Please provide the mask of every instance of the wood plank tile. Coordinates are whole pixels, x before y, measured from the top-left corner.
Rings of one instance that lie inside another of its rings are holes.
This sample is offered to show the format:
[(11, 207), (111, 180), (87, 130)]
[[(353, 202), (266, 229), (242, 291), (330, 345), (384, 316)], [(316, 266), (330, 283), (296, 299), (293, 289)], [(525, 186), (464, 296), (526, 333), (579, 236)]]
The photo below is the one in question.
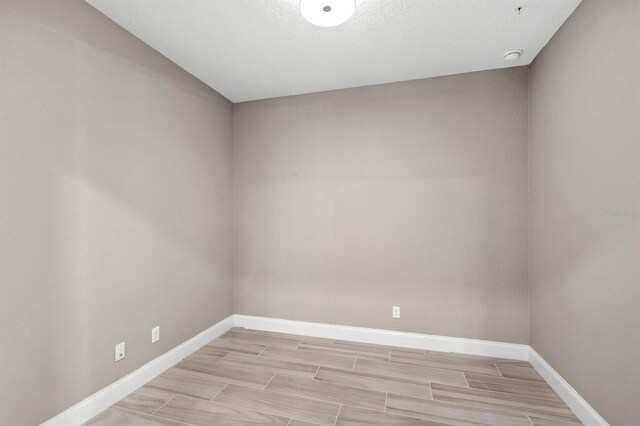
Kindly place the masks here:
[(233, 385), (229, 385), (212, 400), (216, 402), (251, 409), (262, 412), (314, 423), (321, 425), (333, 425), (339, 410), (339, 404), (326, 402), (292, 395), (269, 391), (259, 390), (255, 390)]
[(444, 424), (409, 417), (386, 413), (344, 405), (343, 404), (335, 426), (379, 425), (397, 425), (436, 426), (444, 426)]
[(463, 373), (457, 371), (425, 367), (408, 364), (395, 363), (358, 359), (355, 364), (354, 371), (358, 371), (385, 375), (407, 379), (428, 382), (448, 384), (456, 386), (467, 386), (465, 378)]
[(150, 388), (146, 386), (143, 386), (115, 404), (118, 407), (136, 411), (147, 414), (151, 414), (172, 398), (176, 394), (162, 390)]
[(381, 349), (390, 351), (391, 350), (401, 351), (419, 354), (422, 354), (426, 351), (419, 349), (407, 348), (392, 346), (376, 344), (369, 343), (355, 342), (343, 340), (336, 340), (333, 342), (337, 345), (353, 346), (370, 348)]
[(522, 415), (505, 414), (494, 411), (481, 409), (473, 407), (469, 407), (432, 400), (418, 398), (402, 395), (388, 394), (387, 399), (387, 412), (389, 413), (401, 415), (454, 425), (462, 425), (467, 426), (471, 424), (478, 425), (505, 426), (531, 426), (527, 417)]
[(161, 374), (146, 385), (146, 387), (184, 395), (209, 400), (225, 387), (225, 383), (217, 381), (209, 375), (177, 367), (174, 367)]
[(111, 407), (97, 416), (85, 423), (86, 426), (123, 426), (127, 425), (136, 426), (185, 426), (185, 424), (154, 416), (127, 410), (116, 407)]
[(546, 382), (518, 379), (506, 378), (474, 373), (465, 373), (466, 378), (470, 388), (480, 389), (524, 395), (555, 400), (559, 399), (551, 387)]
[(529, 416), (531, 423), (535, 426), (569, 426), (581, 424), (583, 423), (566, 422), (557, 420), (552, 420), (540, 418), (532, 416)]
[(289, 424), (288, 426), (320, 426), (314, 423), (304, 421), (293, 419), (292, 419)]
[(276, 375), (266, 388), (266, 390), (305, 397), (330, 402), (380, 410), (384, 410), (385, 402), (385, 393), (319, 381)]
[(384, 355), (388, 356), (391, 349), (374, 345), (363, 343), (354, 343), (342, 341), (335, 341), (330, 344), (317, 344), (322, 346), (329, 347), (338, 348), (342, 350), (373, 354)]
[(228, 366), (240, 368), (258, 368), (268, 372), (312, 379), (318, 370), (318, 366), (303, 363), (280, 360), (280, 359), (257, 356), (235, 353), (231, 353), (226, 357), (217, 363), (220, 366)]
[(503, 412), (527, 415), (533, 415), (538, 417), (572, 421), (578, 420), (575, 416), (561, 400), (553, 400), (484, 390), (456, 387), (438, 384), (432, 384), (433, 399), (439, 401)]
[[(494, 364), (498, 364), (520, 366), (530, 367), (532, 365), (527, 361), (515, 360), (503, 358), (491, 357), (476, 355), (451, 352), (446, 354), (449, 356), (455, 358), (479, 361)], [(441, 353), (443, 352), (431, 351), (425, 351), (426, 355), (431, 352)]]
[(229, 331), (215, 340), (229, 340), (234, 342), (255, 344), (259, 345), (272, 346), (297, 347), (303, 340), (294, 339), (278, 336), (269, 336), (253, 333), (248, 333), (233, 331)]
[(231, 340), (227, 340), (218, 338), (213, 341), (206, 346), (220, 351), (233, 352), (243, 353), (247, 354), (256, 355), (263, 351), (266, 347), (266, 345), (262, 345), (245, 342), (241, 341)]
[(483, 361), (455, 358), (446, 353), (429, 352), (424, 354), (416, 354), (392, 350), (390, 356), (390, 361), (394, 363), (399, 363), (424, 366), (428, 367), (446, 369), (464, 372), (472, 372), (500, 376), (498, 370), (494, 364), (488, 363)]
[(241, 327), (235, 327), (235, 326), (230, 329), (227, 331), (232, 331), (248, 333), (255, 333), (258, 331)]
[(431, 398), (431, 389), (429, 385), (423, 381), (414, 380), (403, 378), (380, 375), (371, 373), (347, 370), (343, 370), (321, 367), (314, 379), (322, 381), (384, 392), (391, 392), (401, 394), (410, 395), (423, 398)]
[(319, 366), (324, 366), (345, 369), (351, 369), (355, 362), (355, 358), (336, 354), (329, 351), (310, 349), (303, 350), (279, 347), (268, 347), (259, 356), (279, 359), (287, 361), (299, 362)]
[(213, 348), (208, 346), (203, 347), (180, 362), (187, 360), (206, 363), (210, 364), (214, 364), (227, 355), (229, 351), (224, 351)]
[(281, 425), (285, 426), (289, 423), (289, 418), (274, 415), (251, 410), (244, 408), (225, 405), (178, 395), (156, 412), (155, 416), (161, 417), (186, 423), (199, 426), (221, 425), (230, 426), (253, 425)]
[(320, 337), (308, 336), (294, 334), (284, 333), (280, 333), (268, 331), (257, 331), (257, 334), (269, 336), (289, 338), (290, 339), (299, 340), (309, 342), (331, 343), (334, 342), (334, 339), (324, 338)]
[(376, 353), (376, 351), (369, 348), (351, 347), (346, 347), (333, 344), (329, 344), (307, 343), (303, 342), (298, 347), (299, 350), (313, 350), (326, 351), (340, 355), (368, 359), (387, 361), (389, 360), (389, 355), (388, 351), (384, 350), (381, 352)]
[(530, 380), (539, 381), (544, 382), (544, 380), (534, 368), (532, 367), (506, 365), (496, 364), (497, 368), (504, 377), (511, 378)]
[(212, 380), (230, 384), (235, 384), (257, 389), (262, 389), (274, 375), (270, 372), (250, 369), (226, 366), (213, 365), (205, 363), (198, 363), (185, 360), (178, 366), (181, 368), (210, 375)]

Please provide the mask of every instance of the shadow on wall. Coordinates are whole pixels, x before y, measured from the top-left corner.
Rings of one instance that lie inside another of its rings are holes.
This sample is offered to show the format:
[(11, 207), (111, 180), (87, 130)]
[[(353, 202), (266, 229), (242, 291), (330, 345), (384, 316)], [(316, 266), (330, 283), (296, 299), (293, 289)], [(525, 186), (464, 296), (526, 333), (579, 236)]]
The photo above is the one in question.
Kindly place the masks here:
[[(27, 0), (0, 2), (1, 75), (0, 100), (0, 184), (1, 324), (2, 353), (2, 379), (0, 383), (0, 424), (36, 424), (51, 417), (231, 314), (231, 104), (112, 22), (83, 1), (52, 2)], [(114, 365), (114, 344), (127, 341), (127, 359)], [(162, 325), (162, 340), (151, 347), (149, 336), (151, 327)]]

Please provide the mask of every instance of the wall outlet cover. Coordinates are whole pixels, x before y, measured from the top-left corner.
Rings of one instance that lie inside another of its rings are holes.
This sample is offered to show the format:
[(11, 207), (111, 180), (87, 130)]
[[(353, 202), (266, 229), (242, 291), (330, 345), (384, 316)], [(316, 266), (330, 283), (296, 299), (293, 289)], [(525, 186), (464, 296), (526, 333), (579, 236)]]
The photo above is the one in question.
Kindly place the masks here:
[(152, 328), (151, 339), (152, 343), (153, 343), (157, 342), (160, 338), (160, 330), (159, 326)]
[(122, 343), (117, 344), (115, 348), (115, 362), (117, 362), (125, 358), (125, 342), (120, 342)]
[(398, 306), (394, 306), (392, 309), (392, 317), (395, 318), (400, 318), (400, 307)]

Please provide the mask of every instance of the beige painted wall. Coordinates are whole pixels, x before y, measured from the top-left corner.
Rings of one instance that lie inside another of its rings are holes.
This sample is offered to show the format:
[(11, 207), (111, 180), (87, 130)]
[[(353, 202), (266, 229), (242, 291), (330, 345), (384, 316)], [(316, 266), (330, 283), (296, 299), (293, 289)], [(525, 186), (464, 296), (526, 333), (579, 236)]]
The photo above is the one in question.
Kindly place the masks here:
[[(0, 425), (26, 425), (42, 422), (193, 336), (232, 313), (231, 235), (231, 104), (81, 0), (52, 1), (4, 0), (0, 2), (0, 325)], [(127, 346), (127, 359), (114, 364), (114, 344), (124, 340)], [(150, 344), (150, 329), (161, 325), (161, 341)]]
[(531, 290), (531, 344), (591, 405), (613, 425), (640, 424), (640, 369), (637, 361), (640, 351), (640, 217), (640, 76), (640, 2), (636, 0), (583, 0), (582, 4), (531, 66), (530, 109), (530, 213), (529, 278)]
[[(234, 105), (235, 266), (234, 275), (236, 313), (522, 343), (528, 343), (528, 302), (526, 276), (527, 98), (528, 71), (524, 67), (245, 103)], [(391, 319), (391, 305), (401, 306), (402, 319)]]

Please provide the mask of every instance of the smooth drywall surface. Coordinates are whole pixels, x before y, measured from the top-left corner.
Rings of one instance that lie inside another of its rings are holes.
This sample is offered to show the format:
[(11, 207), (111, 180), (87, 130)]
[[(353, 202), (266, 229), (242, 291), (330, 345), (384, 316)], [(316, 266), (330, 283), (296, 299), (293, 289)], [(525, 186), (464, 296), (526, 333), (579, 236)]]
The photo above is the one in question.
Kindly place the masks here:
[[(238, 104), (234, 105), (235, 262), (234, 271), (235, 313), (521, 343), (528, 343), (528, 296), (526, 279), (527, 97), (528, 69), (515, 68)], [(393, 305), (401, 307), (401, 319), (391, 319)]]
[(640, 213), (640, 2), (636, 0), (585, 0), (531, 66), (530, 107), (530, 223), (529, 276), (531, 291), (531, 345), (612, 425), (640, 424), (640, 368), (637, 361), (640, 350)]
[[(81, 0), (50, 1), (1, 0), (0, 11), (0, 425), (31, 425), (42, 422), (188, 339), (232, 313), (231, 261), (232, 245), (231, 221), (232, 209), (231, 162), (232, 104), (147, 46)], [(114, 345), (126, 340), (126, 359), (114, 364)], [(161, 326), (161, 341), (151, 345), (151, 327)]]

